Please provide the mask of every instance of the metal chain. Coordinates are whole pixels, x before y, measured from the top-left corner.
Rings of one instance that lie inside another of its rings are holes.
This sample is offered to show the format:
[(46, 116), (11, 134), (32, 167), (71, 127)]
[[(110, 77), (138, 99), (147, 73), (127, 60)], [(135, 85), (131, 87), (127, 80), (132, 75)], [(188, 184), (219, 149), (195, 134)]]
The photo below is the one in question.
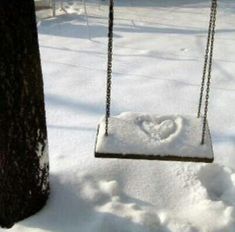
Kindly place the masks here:
[(106, 99), (106, 107), (105, 126), (105, 135), (108, 136), (109, 122), (110, 113), (111, 97), (111, 92), (112, 74), (112, 66), (113, 48), (113, 28), (114, 10), (114, 0), (110, 0), (109, 3), (109, 19), (108, 38), (108, 54), (107, 73), (107, 80)]
[(215, 35), (215, 25), (216, 21), (217, 5), (217, 0), (212, 0), (212, 8), (213, 14), (211, 30), (211, 37), (210, 46), (209, 57), (208, 72), (206, 88), (205, 104), (203, 120), (202, 133), (201, 145), (202, 144), (204, 144), (205, 140), (206, 127), (207, 121), (208, 110), (209, 100), (210, 87), (211, 79), (211, 74), (213, 58), (214, 39)]
[(201, 110), (203, 97), (204, 91), (205, 82), (207, 69), (208, 63), (208, 59), (209, 51), (211, 43), (211, 37), (212, 27), (214, 15), (214, 1), (212, 0), (211, 4), (211, 8), (209, 24), (207, 40), (206, 48), (205, 53), (204, 63), (203, 70), (203, 74), (202, 79), (200, 92), (199, 103), (197, 117), (199, 118), (201, 115)]

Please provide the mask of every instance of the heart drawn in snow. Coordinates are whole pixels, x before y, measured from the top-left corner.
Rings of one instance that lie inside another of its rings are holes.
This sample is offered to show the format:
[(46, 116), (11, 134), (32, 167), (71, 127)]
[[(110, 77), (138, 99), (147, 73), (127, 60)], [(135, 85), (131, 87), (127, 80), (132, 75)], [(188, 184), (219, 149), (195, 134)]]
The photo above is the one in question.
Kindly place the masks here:
[(146, 120), (143, 120), (140, 125), (141, 128), (150, 138), (155, 140), (156, 141), (162, 141), (168, 139), (171, 135), (175, 133), (177, 129), (177, 125), (176, 125), (175, 121), (168, 119), (169, 120), (165, 120), (159, 123)]

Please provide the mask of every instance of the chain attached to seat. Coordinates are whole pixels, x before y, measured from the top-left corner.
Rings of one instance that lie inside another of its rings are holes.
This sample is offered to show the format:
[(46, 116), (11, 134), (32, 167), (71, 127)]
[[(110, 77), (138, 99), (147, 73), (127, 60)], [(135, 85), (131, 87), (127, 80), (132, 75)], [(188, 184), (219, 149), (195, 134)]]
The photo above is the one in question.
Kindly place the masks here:
[[(205, 137), (207, 120), (208, 111), (209, 99), (210, 88), (211, 78), (212, 64), (213, 58), (213, 54), (214, 42), (216, 21), (217, 5), (217, 0), (212, 0), (211, 6), (211, 10), (209, 24), (208, 32), (206, 49), (205, 54), (205, 58), (204, 63), (202, 80), (200, 93), (198, 110), (197, 117), (199, 118), (201, 115), (202, 102), (204, 93), (205, 85), (206, 84), (206, 91), (204, 107), (203, 123), (202, 130), (201, 144), (203, 145), (205, 141)], [(206, 82), (206, 77), (207, 79), (207, 83), (204, 82)]]
[(105, 122), (106, 120), (105, 129), (105, 135), (108, 136), (108, 130), (110, 113), (111, 97), (111, 92), (112, 74), (112, 65), (113, 47), (113, 30), (114, 12), (114, 0), (110, 0), (109, 7), (109, 20), (108, 39), (108, 55), (107, 74), (107, 80), (106, 99), (106, 111)]

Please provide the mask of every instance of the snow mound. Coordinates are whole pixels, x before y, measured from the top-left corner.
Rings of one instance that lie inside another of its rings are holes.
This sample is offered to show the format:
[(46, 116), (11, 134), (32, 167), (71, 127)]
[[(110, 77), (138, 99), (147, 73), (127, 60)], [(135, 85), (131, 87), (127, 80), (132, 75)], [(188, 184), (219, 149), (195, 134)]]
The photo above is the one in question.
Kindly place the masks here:
[(190, 232), (200, 232), (199, 229), (189, 223), (185, 223), (178, 221), (170, 221), (168, 225), (169, 231), (176, 232), (174, 231)]
[(127, 219), (135, 223), (146, 226), (148, 228), (157, 228), (161, 225), (160, 220), (157, 214), (146, 209), (142, 209), (138, 207), (135, 203), (125, 203), (121, 201), (120, 197), (116, 196), (117, 197), (112, 197), (111, 200), (104, 205), (97, 208), (98, 212), (108, 213)]
[[(153, 232), (157, 231), (162, 232), (177, 232), (181, 231), (188, 232), (200, 232), (202, 229), (206, 231), (214, 231), (214, 228), (220, 228), (221, 231), (232, 232), (235, 224), (234, 192), (235, 188), (234, 173), (229, 169), (217, 164), (213, 165), (201, 165), (197, 171), (190, 170), (190, 167), (186, 166), (181, 171), (182, 176), (185, 171), (189, 172), (191, 187), (191, 193), (189, 196), (185, 195), (184, 199), (185, 203), (180, 212), (169, 211), (157, 209), (152, 205), (145, 205), (137, 201), (126, 196), (117, 180), (100, 180), (90, 177), (83, 177), (80, 186), (80, 194), (83, 200), (90, 203), (94, 208), (95, 212), (94, 221), (96, 222), (93, 226), (98, 231), (108, 231), (112, 228), (115, 228), (115, 231), (125, 231), (124, 228), (129, 232)], [(190, 220), (185, 220), (185, 218), (190, 218)], [(219, 219), (215, 223), (215, 218)], [(203, 223), (206, 220), (208, 224)]]
[(114, 180), (110, 181), (95, 181), (91, 178), (86, 177), (84, 182), (82, 186), (81, 193), (82, 197), (87, 200), (94, 203), (99, 204), (104, 201), (105, 201), (105, 199), (110, 197), (117, 196), (119, 192), (119, 190), (118, 183), (115, 181)]
[[(153, 207), (142, 206), (137, 204), (136, 202), (130, 202), (125, 199), (125, 194), (123, 194), (117, 181), (115, 180), (106, 181), (104, 180), (95, 180), (88, 176), (82, 178), (81, 191), (81, 195), (84, 201), (91, 203), (94, 207), (95, 211), (97, 212), (96, 216), (97, 218), (98, 213), (101, 213), (103, 220), (99, 223), (100, 231), (109, 231), (111, 227), (110, 223), (118, 223), (120, 230), (117, 231), (122, 231), (122, 227), (119, 220), (124, 220), (126, 226), (129, 225), (129, 231), (150, 232), (158, 231), (165, 232), (166, 227), (163, 225), (165, 220), (165, 219), (161, 221), (159, 214), (155, 212)], [(110, 215), (115, 218), (114, 222), (107, 220)], [(164, 218), (168, 217), (165, 214)]]
[(135, 231), (133, 225), (140, 225), (138, 231), (143, 231), (141, 228), (144, 228), (144, 231), (163, 231), (163, 227), (160, 219), (157, 213), (155, 213), (151, 207), (145, 207), (141, 206), (134, 202), (126, 202), (119, 188), (118, 183), (114, 180), (111, 181), (100, 181), (99, 184), (100, 190), (99, 188), (100, 193), (106, 195), (106, 202), (103, 202), (103, 204), (98, 204), (96, 207), (97, 212), (113, 215), (114, 216), (129, 221), (130, 225), (130, 231)]
[[(191, 193), (189, 199), (190, 205), (190, 209), (187, 207), (181, 210), (185, 212), (182, 212), (180, 217), (184, 216), (191, 218), (190, 223), (194, 226), (191, 228), (202, 228), (206, 231), (217, 231), (233, 232), (235, 227), (235, 180), (234, 182), (235, 173), (230, 169), (221, 165), (217, 164), (211, 164), (209, 165), (202, 165), (199, 169), (195, 174), (191, 181)], [(180, 225), (180, 220), (181, 219), (177, 218), (176, 226)], [(169, 221), (169, 225), (174, 224), (174, 219)], [(206, 221), (208, 223), (201, 227), (201, 225)], [(180, 231), (178, 228), (176, 231)]]

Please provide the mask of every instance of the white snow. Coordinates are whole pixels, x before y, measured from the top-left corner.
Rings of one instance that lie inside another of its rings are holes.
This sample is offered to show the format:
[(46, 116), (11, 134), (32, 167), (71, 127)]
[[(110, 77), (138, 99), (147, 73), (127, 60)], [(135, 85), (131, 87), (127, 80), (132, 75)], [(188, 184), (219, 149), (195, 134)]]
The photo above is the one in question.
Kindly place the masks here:
[(206, 134), (205, 143), (201, 145), (203, 118), (198, 118), (195, 116), (168, 115), (164, 116), (152, 115), (141, 113), (122, 113), (121, 115), (109, 118), (108, 136), (105, 135), (105, 119), (102, 120), (99, 126), (99, 132), (97, 138), (96, 153), (113, 154), (118, 154), (123, 157), (129, 154), (132, 154), (146, 156), (168, 156), (181, 157), (206, 158), (213, 159), (213, 154), (209, 131), (207, 127)]
[[(89, 18), (89, 31), (81, 2), (67, 2), (74, 13), (44, 20), (39, 23), (39, 31), (40, 47), (45, 88), (50, 166), (51, 196), (46, 207), (36, 215), (16, 224), (9, 232), (235, 232), (235, 106), (235, 64), (235, 2), (230, 0), (219, 0), (217, 28), (215, 43), (215, 53), (208, 120), (210, 126), (215, 158), (214, 164), (204, 164), (158, 161), (99, 159), (94, 158), (94, 148), (97, 128), (100, 118), (104, 116), (107, 48), (107, 2), (87, 0), (87, 7)], [(209, 0), (174, 0), (170, 1), (160, 0), (115, 0), (116, 12), (114, 47), (114, 70), (111, 112), (113, 116), (125, 112), (145, 112), (149, 114), (168, 115), (196, 115), (198, 101), (209, 12)], [(171, 120), (166, 122), (169, 127), (163, 138), (175, 130)], [(152, 125), (144, 124), (144, 128), (150, 130)]]
[[(38, 142), (37, 146), (37, 150), (36, 152), (40, 160), (38, 161), (40, 161), (39, 166), (40, 164), (40, 174), (39, 172), (40, 177), (42, 176), (45, 169), (46, 168), (47, 168), (49, 162), (48, 145), (48, 141), (46, 140), (43, 144), (40, 142)], [(42, 187), (43, 191), (44, 190), (48, 187), (46, 183), (46, 181)], [(40, 131), (38, 128), (38, 136), (40, 136)]]

